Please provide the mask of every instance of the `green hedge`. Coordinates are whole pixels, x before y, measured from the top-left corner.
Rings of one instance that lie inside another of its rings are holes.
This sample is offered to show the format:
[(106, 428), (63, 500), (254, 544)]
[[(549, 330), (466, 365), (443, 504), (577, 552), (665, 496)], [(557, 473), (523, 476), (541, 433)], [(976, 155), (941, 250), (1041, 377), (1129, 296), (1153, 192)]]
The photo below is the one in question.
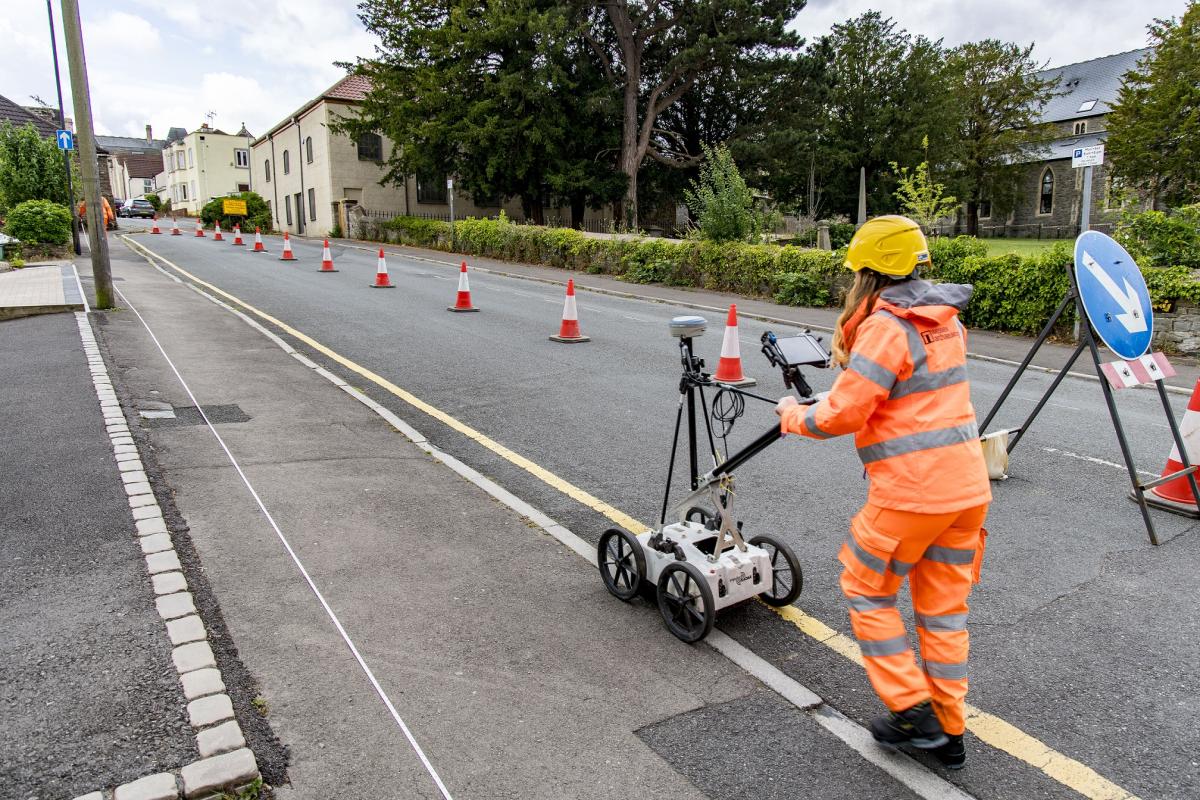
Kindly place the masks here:
[(10, 236), (26, 244), (39, 244), (62, 245), (67, 243), (71, 236), (72, 219), (70, 210), (66, 207), (48, 200), (28, 200), (18, 204), (8, 212), (4, 232)]
[[(400, 216), (381, 225), (377, 238), (423, 247), (609, 275), (631, 282), (695, 287), (774, 299), (778, 303), (797, 306), (822, 307), (839, 305), (851, 274), (843, 268), (844, 250), (831, 252), (787, 246), (641, 238), (626, 240), (591, 238), (576, 230), (519, 225), (503, 218), (496, 220), (468, 219), (454, 223), (453, 238), (450, 223)], [(974, 284), (975, 291), (963, 321), (972, 327), (1026, 334), (1038, 333), (1061, 300), (1068, 286), (1066, 269), (1073, 261), (1071, 246), (1064, 242), (1041, 254), (1029, 256), (1008, 255), (989, 257), (984, 243), (971, 237), (940, 238), (930, 243), (933, 266), (923, 273), (932, 280)], [(1144, 268), (1152, 299), (1158, 309), (1169, 308), (1176, 299), (1200, 303), (1200, 285), (1188, 268), (1173, 267), (1165, 269)], [(1073, 310), (1069, 309), (1060, 322), (1064, 328), (1071, 326)]]

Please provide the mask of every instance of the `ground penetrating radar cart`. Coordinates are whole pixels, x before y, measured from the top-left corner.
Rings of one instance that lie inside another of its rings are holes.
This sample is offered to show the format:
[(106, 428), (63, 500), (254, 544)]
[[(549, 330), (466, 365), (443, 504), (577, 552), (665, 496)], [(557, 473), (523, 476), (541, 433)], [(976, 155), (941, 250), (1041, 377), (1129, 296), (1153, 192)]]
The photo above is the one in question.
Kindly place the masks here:
[[(680, 394), (659, 528), (637, 535), (615, 527), (604, 532), (598, 543), (598, 566), (608, 591), (625, 602), (644, 592), (655, 592), (658, 607), (669, 631), (684, 642), (700, 641), (711, 631), (718, 610), (758, 597), (776, 607), (791, 604), (802, 591), (802, 569), (792, 549), (782, 540), (764, 533), (745, 540), (732, 512), (735, 469), (783, 437), (778, 423), (742, 449), (726, 456), (718, 450), (712, 422), (721, 425), (719, 435), (724, 441), (743, 412), (746, 396), (773, 404), (776, 400), (715, 382), (693, 350), (693, 340), (707, 328), (705, 319), (694, 315), (672, 318), (669, 333), (678, 339), (683, 370), (679, 385)], [(807, 332), (781, 339), (769, 331), (762, 336), (762, 351), (772, 365), (781, 368), (785, 385), (795, 390), (802, 404), (816, 402), (800, 370), (801, 366), (828, 367), (829, 357), (819, 338)], [(672, 505), (670, 498), (680, 431), (686, 409), (691, 492)], [(700, 408), (713, 467), (701, 475), (697, 403)], [(714, 390), (710, 409), (704, 390)]]

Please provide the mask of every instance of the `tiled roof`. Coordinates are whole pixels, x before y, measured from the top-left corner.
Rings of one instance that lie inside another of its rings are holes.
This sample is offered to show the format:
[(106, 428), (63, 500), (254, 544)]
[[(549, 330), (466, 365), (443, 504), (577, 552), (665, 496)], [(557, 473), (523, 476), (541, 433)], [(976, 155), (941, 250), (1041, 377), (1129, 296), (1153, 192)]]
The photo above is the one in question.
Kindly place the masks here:
[(354, 101), (361, 101), (365, 99), (366, 95), (371, 89), (371, 84), (366, 77), (358, 75), (348, 75), (333, 86), (322, 95), (324, 98)]
[(30, 113), (20, 106), (5, 97), (0, 96), (0, 123), (9, 122), (18, 127), (22, 127), (28, 124), (33, 124), (36, 130), (44, 137), (52, 137), (56, 135), (57, 126), (43, 117)]
[(130, 176), (142, 178), (152, 178), (164, 169), (161, 151), (147, 151), (139, 153), (118, 153), (113, 157), (125, 164)]
[(155, 139), (147, 142), (146, 138), (114, 136), (103, 136), (97, 135), (95, 139), (98, 146), (111, 153), (124, 152), (161, 151), (166, 144), (165, 140)]
[(1153, 51), (1147, 48), (1116, 54), (1042, 71), (1036, 74), (1041, 78), (1057, 80), (1058, 90), (1065, 93), (1051, 99), (1042, 109), (1042, 122), (1057, 122), (1094, 116), (1108, 113), (1115, 102), (1125, 74), (1136, 67), (1139, 60)]
[(365, 99), (366, 95), (371, 89), (371, 85), (368, 79), (362, 76), (352, 74), (344, 77), (329, 88), (280, 121), (252, 143), (256, 144), (291, 124), (293, 120), (302, 117), (324, 100), (330, 100), (346, 102), (360, 102)]

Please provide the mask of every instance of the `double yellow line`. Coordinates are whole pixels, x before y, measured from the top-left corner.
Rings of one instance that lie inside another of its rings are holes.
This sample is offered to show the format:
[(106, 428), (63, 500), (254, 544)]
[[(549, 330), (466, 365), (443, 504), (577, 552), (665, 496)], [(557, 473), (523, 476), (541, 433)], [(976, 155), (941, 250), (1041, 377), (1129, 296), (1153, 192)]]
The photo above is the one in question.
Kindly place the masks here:
[[(201, 279), (142, 245), (122, 236), (128, 245), (161, 262), (193, 282), (234, 303), (346, 368), (387, 391), (407, 404), (476, 442), (510, 463), (526, 471), (546, 484), (636, 534), (649, 530), (648, 526), (553, 473), (379, 375), (340, 354), (280, 320), (260, 310), (212, 284)], [(1139, 800), (1136, 796), (1102, 776), (1091, 768), (1051, 748), (1041, 741), (1000, 718), (967, 704), (967, 727), (981, 741), (1027, 764), (1090, 800)], [(861, 652), (856, 642), (794, 606), (771, 609), (806, 635), (852, 661), (862, 665)]]

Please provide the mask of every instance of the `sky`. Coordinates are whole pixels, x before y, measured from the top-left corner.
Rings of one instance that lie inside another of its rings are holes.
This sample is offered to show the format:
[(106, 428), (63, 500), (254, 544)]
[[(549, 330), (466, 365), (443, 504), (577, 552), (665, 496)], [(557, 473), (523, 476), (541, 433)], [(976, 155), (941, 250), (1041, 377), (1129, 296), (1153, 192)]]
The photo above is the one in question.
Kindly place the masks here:
[[(147, 123), (159, 139), (173, 126), (194, 130), (213, 112), (212, 125), (233, 134), (244, 124), (257, 136), (338, 80), (343, 73), (333, 62), (372, 56), (374, 40), (357, 19), (354, 0), (142, 0), (118, 3), (113, 0), (79, 0), (96, 132), (100, 134), (142, 136)], [(1037, 44), (1033, 55), (1039, 62), (1055, 66), (1142, 47), (1146, 45), (1146, 26), (1155, 18), (1181, 15), (1187, 0), (873, 0), (811, 0), (795, 21), (794, 28), (811, 40), (829, 31), (831, 25), (875, 8), (896, 20), (901, 28), (955, 45), (982, 37)], [(57, 106), (45, 3), (37, 0), (0, 0), (0, 94), (21, 105), (34, 105), (31, 94)], [(52, 0), (68, 115), (72, 116), (59, 1)]]

